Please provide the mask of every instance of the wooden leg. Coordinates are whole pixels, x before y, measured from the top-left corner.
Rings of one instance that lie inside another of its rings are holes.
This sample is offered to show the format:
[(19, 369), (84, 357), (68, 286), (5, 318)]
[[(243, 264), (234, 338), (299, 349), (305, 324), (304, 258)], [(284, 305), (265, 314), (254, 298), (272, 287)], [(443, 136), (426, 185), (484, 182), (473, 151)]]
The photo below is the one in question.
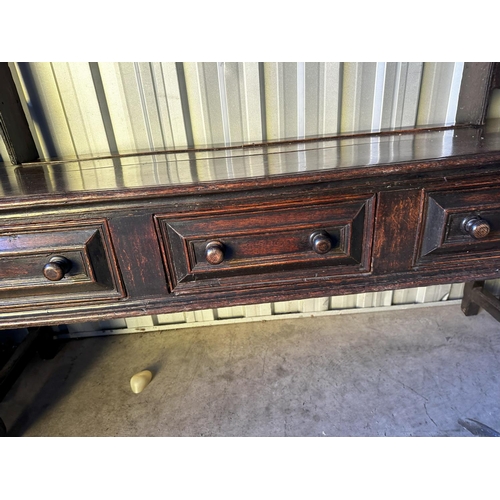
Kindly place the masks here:
[(498, 321), (500, 321), (500, 300), (492, 294), (483, 288), (484, 281), (480, 281), (476, 282), (466, 283), (461, 308), (465, 315), (469, 316), (478, 314), (480, 308), (482, 308), (495, 318)]
[(477, 315), (480, 309), (479, 305), (473, 302), (473, 292), (475, 288), (482, 288), (484, 284), (484, 281), (476, 281), (474, 282), (468, 282), (465, 284), (464, 293), (461, 305), (461, 309), (466, 316), (470, 316)]
[(19, 345), (3, 367), (0, 370), (0, 402), (10, 389), (14, 382), (24, 368), (35, 349), (39, 336), (39, 329), (32, 329)]
[(58, 351), (60, 347), (60, 343), (53, 339), (54, 335), (53, 330), (49, 327), (40, 327), (37, 345), (37, 352), (41, 359), (48, 360), (54, 358)]
[(0, 401), (2, 400), (24, 368), (32, 355), (36, 350), (42, 359), (52, 359), (57, 353), (60, 347), (59, 343), (53, 339), (53, 330), (49, 327), (28, 328), (28, 334), (7, 361), (3, 367), (0, 367)]

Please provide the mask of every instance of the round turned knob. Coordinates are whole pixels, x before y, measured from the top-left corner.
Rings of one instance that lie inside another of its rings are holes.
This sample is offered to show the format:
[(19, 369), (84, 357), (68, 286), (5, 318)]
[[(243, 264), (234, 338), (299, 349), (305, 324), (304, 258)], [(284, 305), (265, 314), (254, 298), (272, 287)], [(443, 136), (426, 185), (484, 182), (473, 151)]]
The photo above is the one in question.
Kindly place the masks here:
[(476, 239), (482, 239), (486, 237), (490, 232), (490, 226), (488, 222), (480, 217), (474, 216), (465, 219), (462, 223), (462, 228), (464, 232), (470, 235)]
[(205, 256), (208, 263), (212, 265), (216, 265), (221, 263), (224, 259), (224, 247), (222, 243), (218, 241), (212, 241), (206, 244)]
[(316, 253), (320, 254), (324, 254), (330, 251), (332, 247), (332, 242), (328, 234), (324, 231), (318, 231), (313, 233), (310, 237), (310, 241), (313, 249)]
[(51, 258), (47, 264), (43, 267), (43, 273), (46, 278), (51, 281), (58, 281), (62, 279), (65, 275), (71, 268), (71, 262), (64, 257), (57, 256)]

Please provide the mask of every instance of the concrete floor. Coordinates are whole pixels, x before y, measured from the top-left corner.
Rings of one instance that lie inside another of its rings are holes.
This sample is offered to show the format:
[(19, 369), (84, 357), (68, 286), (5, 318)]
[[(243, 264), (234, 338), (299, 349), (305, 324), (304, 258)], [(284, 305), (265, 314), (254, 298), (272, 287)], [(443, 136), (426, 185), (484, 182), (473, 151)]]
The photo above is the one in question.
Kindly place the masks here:
[[(456, 304), (436, 307), (300, 319), (289, 319), (67, 341), (53, 360), (33, 359), (0, 405), (0, 414), (12, 436), (472, 436), (458, 424), (458, 419), (472, 418), (500, 431), (500, 325), (483, 311), (476, 317), (465, 317)], [(154, 372), (153, 382), (138, 396), (129, 389), (130, 376), (145, 368)]]

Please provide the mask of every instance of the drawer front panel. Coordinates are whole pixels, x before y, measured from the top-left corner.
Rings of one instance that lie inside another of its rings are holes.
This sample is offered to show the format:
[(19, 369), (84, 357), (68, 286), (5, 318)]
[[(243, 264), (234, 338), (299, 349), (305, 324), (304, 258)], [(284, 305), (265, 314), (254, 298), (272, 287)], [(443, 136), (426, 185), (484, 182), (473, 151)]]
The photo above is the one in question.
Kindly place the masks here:
[(426, 208), (420, 248), (417, 264), (432, 264), (444, 263), (455, 264), (500, 256), (500, 188), (487, 188), (450, 192), (430, 192), (426, 194)]
[[(0, 304), (2, 308), (11, 306), (16, 307), (28, 303), (61, 302), (61, 306), (71, 300), (99, 300), (124, 296), (117, 266), (111, 247), (106, 225), (103, 220), (102, 224), (94, 222), (86, 224), (68, 222), (57, 224), (41, 224), (16, 228), (10, 227), (0, 228)], [(48, 269), (47, 265), (55, 262), (55, 267)]]
[[(179, 293), (204, 287), (223, 286), (253, 286), (282, 279), (296, 279), (307, 273), (307, 277), (337, 275), (369, 272), (369, 267), (373, 218), (372, 213), (373, 195), (368, 195), (345, 202), (295, 206), (286, 209), (267, 207), (262, 210), (252, 210), (235, 213), (217, 212), (194, 215), (156, 215), (156, 221), (172, 289)], [(207, 249), (215, 245), (215, 264), (207, 255)]]

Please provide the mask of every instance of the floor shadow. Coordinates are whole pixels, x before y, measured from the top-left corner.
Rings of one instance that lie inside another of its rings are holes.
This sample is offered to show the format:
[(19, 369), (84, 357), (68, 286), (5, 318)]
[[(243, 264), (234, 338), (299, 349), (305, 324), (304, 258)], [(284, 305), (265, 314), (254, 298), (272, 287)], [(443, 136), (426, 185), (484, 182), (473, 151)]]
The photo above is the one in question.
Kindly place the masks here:
[[(3, 401), (3, 419), (7, 427), (7, 437), (21, 437), (45, 414), (71, 393), (75, 384), (84, 377), (89, 368), (105, 354), (107, 343), (103, 337), (103, 343), (94, 343), (91, 350), (91, 356), (85, 356), (85, 363), (79, 362), (82, 356), (71, 356), (63, 361), (57, 357), (63, 356), (70, 343), (83, 341), (87, 339), (73, 340), (55, 340), (48, 356), (53, 355), (53, 359), (44, 359), (48, 352), (35, 353)], [(29, 399), (21, 399), (22, 408), (19, 414), (13, 418), (8, 415), (16, 409), (9, 410), (8, 405), (16, 403), (16, 393), (24, 394), (29, 393)], [(43, 364), (54, 364), (55, 369), (53, 370)], [(29, 391), (25, 387), (26, 382), (30, 384)], [(48, 377), (43, 375), (48, 371)]]
[[(43, 357), (35, 354), (3, 400), (0, 414), (7, 426), (7, 435), (11, 437), (20, 437), (26, 435), (32, 426), (49, 412), (53, 413), (57, 420), (57, 408), (62, 401), (73, 393), (75, 386), (88, 376), (88, 372), (92, 371), (94, 365), (99, 364), (104, 367), (103, 359), (113, 351), (117, 336), (107, 336), (90, 338), (55, 340), (53, 346), (49, 346), (48, 354), (53, 353), (56, 357), (47, 360)], [(154, 379), (163, 367), (164, 362), (159, 358), (140, 368), (150, 370)], [(82, 343), (76, 350), (75, 343)], [(83, 404), (91, 404), (90, 399)], [(56, 432), (49, 435), (60, 435)], [(42, 351), (42, 355), (47, 353)]]

